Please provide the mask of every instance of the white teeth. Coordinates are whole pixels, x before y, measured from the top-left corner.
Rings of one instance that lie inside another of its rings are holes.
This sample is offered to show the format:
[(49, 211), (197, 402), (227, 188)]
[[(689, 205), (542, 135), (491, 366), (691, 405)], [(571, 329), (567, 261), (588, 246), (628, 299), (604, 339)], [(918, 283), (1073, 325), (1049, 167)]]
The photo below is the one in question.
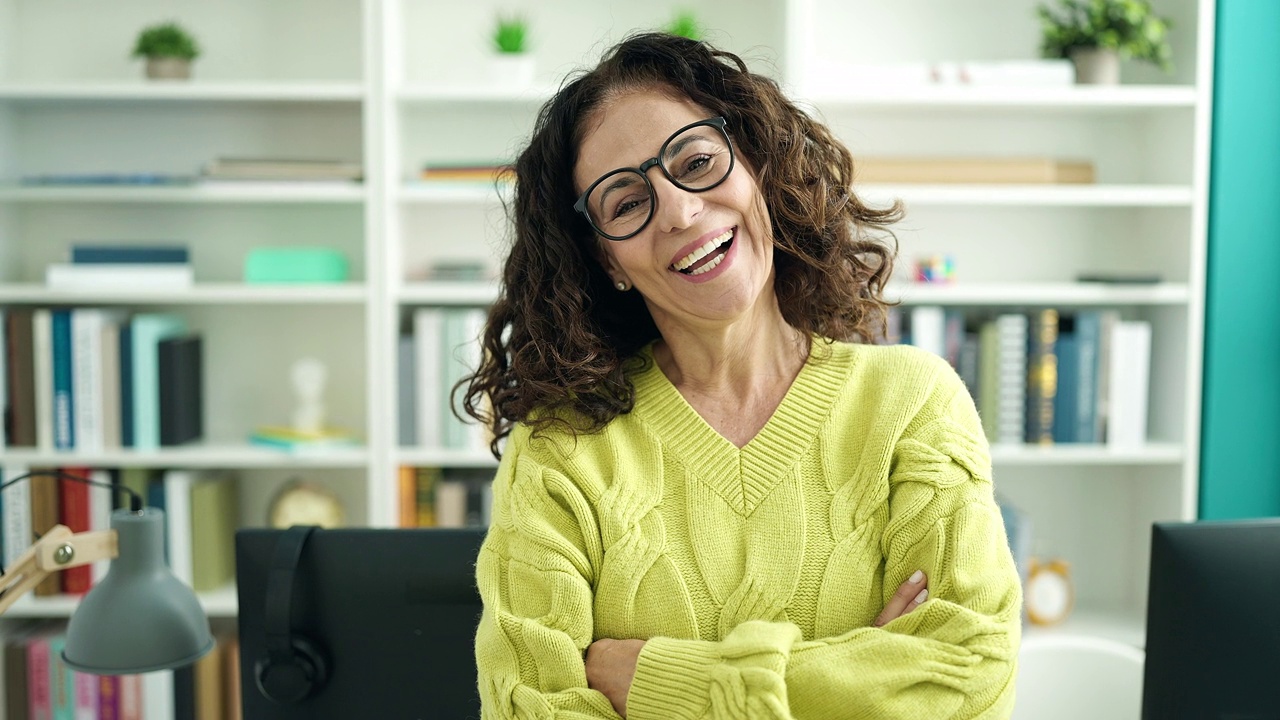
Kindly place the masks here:
[[(673, 268), (678, 271), (685, 270), (709, 254), (733, 236), (733, 230), (732, 228), (719, 236), (710, 240), (674, 264)], [(704, 268), (699, 271), (691, 274), (698, 274), (715, 265), (711, 263), (708, 268)]]
[(708, 272), (718, 266), (722, 262), (726, 255), (726, 253), (722, 253), (709, 262), (705, 265), (687, 274), (694, 276)]

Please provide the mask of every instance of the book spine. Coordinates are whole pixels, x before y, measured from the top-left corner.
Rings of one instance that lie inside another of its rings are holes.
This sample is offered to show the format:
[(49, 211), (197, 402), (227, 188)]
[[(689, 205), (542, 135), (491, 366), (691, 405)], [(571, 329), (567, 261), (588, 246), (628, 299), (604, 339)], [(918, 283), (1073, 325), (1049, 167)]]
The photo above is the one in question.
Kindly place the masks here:
[(52, 333), (52, 310), (41, 308), (33, 311), (33, 374), (35, 382), (36, 428), (37, 447), (43, 450), (52, 450), (54, 446), (54, 395)]
[[(109, 531), (115, 493), (113, 488), (118, 486), (119, 473), (99, 469), (91, 471), (89, 476), (93, 481), (113, 487), (92, 486), (88, 487), (89, 505), (89, 531)], [(110, 566), (110, 560), (100, 560), (88, 566), (91, 570), (91, 586), (95, 585), (104, 578)]]
[(996, 442), (999, 436), (998, 414), (1000, 402), (1000, 349), (997, 323), (993, 320), (982, 323), (979, 332), (979, 387), (978, 408), (984, 431), (989, 442)]
[(416, 508), (417, 514), (416, 523), (418, 527), (433, 527), (437, 526), (435, 490), (441, 476), (441, 469), (434, 467), (417, 468), (415, 478)]
[(73, 671), (66, 665), (61, 656), (64, 649), (66, 639), (64, 634), (58, 634), (51, 637), (49, 641), (50, 683), (50, 690), (52, 702), (52, 720), (75, 720), (75, 684)]
[[(42, 536), (58, 523), (59, 513), (59, 484), (57, 478), (47, 475), (40, 475), (31, 477), (28, 483), (30, 487), (32, 527), (33, 536)], [(50, 574), (35, 587), (34, 594), (38, 596), (50, 596), (59, 594), (61, 590), (61, 581), (60, 574)]]
[(53, 703), (49, 637), (43, 635), (33, 637), (28, 644), (27, 649), (29, 711), (31, 720), (52, 720)]
[[(2, 492), (4, 547), (4, 567), (11, 567), (26, 550), (30, 546), (33, 535), (30, 481), (20, 482), (5, 488)], [(29, 470), (26, 466), (11, 464), (0, 467), (0, 476), (7, 481), (25, 474)]]
[(443, 441), (442, 426), (442, 371), (444, 319), (443, 310), (439, 308), (423, 308), (414, 312), (414, 335), (417, 375), (416, 381), (417, 401), (416, 408), (418, 443), (421, 447), (432, 448), (441, 447)]
[(169, 670), (142, 674), (141, 717), (145, 720), (175, 720), (175, 671)]
[(198, 592), (206, 592), (221, 588), (235, 580), (234, 540), (237, 523), (237, 482), (231, 474), (218, 474), (203, 477), (192, 485), (190, 491), (190, 505), (191, 523), (189, 529), (192, 559), (192, 588)]
[(203, 409), (202, 386), (203, 381), (202, 340), (199, 335), (162, 340), (158, 346), (158, 383), (160, 426), (160, 446), (173, 446), (199, 439), (203, 433)]
[(417, 509), (416, 472), (412, 466), (403, 465), (398, 468), (397, 482), (398, 486), (398, 526), (402, 528), (410, 528), (417, 527)]
[(912, 345), (942, 357), (946, 358), (946, 348), (945, 327), (946, 323), (944, 309), (936, 306), (918, 306), (912, 308), (910, 314), (910, 340)]
[(120, 441), (122, 447), (134, 447), (134, 400), (133, 335), (131, 322), (127, 321), (120, 326), (119, 343), (120, 410)]
[(121, 720), (120, 711), (120, 693), (122, 678), (118, 676), (94, 676), (98, 681), (98, 705), (96, 713), (97, 720)]
[(76, 449), (87, 452), (101, 452), (105, 446), (102, 430), (103, 418), (102, 387), (103, 383), (102, 346), (102, 329), (105, 323), (103, 311), (91, 308), (78, 308), (71, 311), (72, 351), (72, 394), (73, 400)]
[(1099, 351), (1099, 339), (1101, 316), (1097, 310), (1081, 311), (1076, 317), (1077, 360), (1077, 377), (1074, 436), (1077, 442), (1086, 443), (1099, 443), (1102, 438), (1098, 435), (1096, 415)]
[(188, 470), (170, 470), (165, 473), (163, 481), (166, 522), (166, 536), (168, 540), (169, 560), (170, 567), (175, 577), (188, 585), (192, 585), (194, 580), (192, 537), (191, 531), (192, 525), (191, 492), (196, 479), (195, 473)]
[(143, 675), (119, 675), (119, 720), (143, 720), (142, 714), (143, 702)]
[(1028, 347), (1027, 426), (1026, 441), (1034, 444), (1053, 445), (1054, 406), (1057, 386), (1057, 360), (1055, 352), (1058, 324), (1058, 312), (1052, 309), (1043, 309), (1032, 314)]
[(185, 264), (190, 262), (190, 255), (187, 247), (175, 246), (119, 246), (73, 245), (71, 249), (71, 263), (76, 264)]
[(100, 676), (71, 671), (68, 667), (67, 672), (73, 676), (74, 694), (74, 720), (99, 720), (100, 716), (101, 692), (101, 680)]
[(397, 393), (398, 441), (401, 447), (413, 447), (417, 442), (417, 431), (414, 401), (417, 395), (416, 384), (415, 344), (413, 336), (403, 335), (398, 338), (397, 352), (398, 358), (398, 389)]
[(1053, 439), (1055, 443), (1077, 443), (1075, 432), (1078, 415), (1076, 408), (1078, 397), (1079, 360), (1078, 341), (1074, 331), (1066, 332), (1062, 326), (1059, 330), (1056, 352), (1058, 363), (1057, 379), (1058, 385), (1054, 401)]
[(1144, 321), (1123, 321), (1115, 324), (1113, 332), (1111, 412), (1108, 443), (1115, 446), (1136, 447), (1146, 442), (1147, 429), (1151, 340), (1151, 324)]
[(8, 365), (11, 352), (9, 346), (8, 319), (4, 308), (0, 308), (0, 450), (10, 444), (10, 428), (12, 424), (12, 411), (8, 388), (10, 387)]
[(120, 319), (109, 319), (104, 324), (100, 340), (102, 371), (102, 439), (104, 448), (116, 449), (122, 447), (121, 432), (121, 378), (120, 355)]
[(53, 310), (52, 317), (53, 403), (54, 423), (54, 448), (61, 450), (70, 450), (76, 447), (74, 412), (71, 310)]
[(998, 316), (997, 321), (999, 378), (998, 382), (997, 443), (1023, 443), (1025, 436), (1025, 422), (1027, 379), (1027, 352), (1028, 318), (1024, 314), (1009, 313)]
[(36, 384), (34, 364), (33, 331), (33, 311), (22, 309), (10, 309), (8, 313), (8, 335), (9, 341), (8, 382), (10, 391), (11, 429), (10, 445), (18, 447), (33, 447), (37, 445), (36, 426)]
[(156, 449), (160, 447), (159, 373), (158, 349), (160, 341), (185, 334), (185, 323), (178, 317), (166, 315), (139, 315), (134, 318), (132, 326), (133, 407), (134, 429), (133, 435), (134, 447), (141, 449)]
[[(89, 486), (83, 483), (59, 477), (59, 521), (75, 533), (88, 532), (91, 528)], [(65, 569), (60, 575), (63, 593), (81, 595), (89, 591), (92, 584), (92, 568), (88, 564)], [(90, 479), (91, 471), (87, 468), (70, 467), (62, 469), (65, 473), (83, 478)]]

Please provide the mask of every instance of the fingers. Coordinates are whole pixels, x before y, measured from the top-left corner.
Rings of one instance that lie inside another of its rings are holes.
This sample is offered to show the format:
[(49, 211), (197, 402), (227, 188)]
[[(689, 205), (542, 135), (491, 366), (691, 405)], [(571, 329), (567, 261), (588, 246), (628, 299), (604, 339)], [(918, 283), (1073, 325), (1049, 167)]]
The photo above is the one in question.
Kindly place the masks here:
[(928, 597), (927, 578), (922, 571), (917, 570), (914, 574), (901, 584), (882, 612), (875, 621), (874, 626), (880, 627), (897, 618), (909, 613), (925, 601)]

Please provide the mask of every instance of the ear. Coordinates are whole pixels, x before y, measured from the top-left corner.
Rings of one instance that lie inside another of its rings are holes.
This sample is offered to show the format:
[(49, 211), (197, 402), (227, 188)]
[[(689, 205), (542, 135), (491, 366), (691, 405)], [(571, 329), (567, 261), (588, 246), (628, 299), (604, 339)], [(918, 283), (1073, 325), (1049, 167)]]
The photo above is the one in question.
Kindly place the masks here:
[(606, 240), (597, 240), (595, 247), (595, 256), (613, 285), (622, 282), (629, 286), (633, 285), (625, 272), (619, 267), (606, 243), (610, 242)]

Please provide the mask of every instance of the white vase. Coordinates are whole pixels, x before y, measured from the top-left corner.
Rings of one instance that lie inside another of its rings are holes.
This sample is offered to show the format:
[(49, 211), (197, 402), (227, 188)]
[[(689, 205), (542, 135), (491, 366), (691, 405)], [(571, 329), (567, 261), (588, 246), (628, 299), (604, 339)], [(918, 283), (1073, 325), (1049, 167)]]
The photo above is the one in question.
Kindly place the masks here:
[(496, 53), (490, 57), (490, 75), (492, 83), (497, 86), (505, 88), (526, 88), (533, 84), (536, 66), (534, 55), (527, 53)]
[(1094, 48), (1078, 48), (1070, 51), (1070, 57), (1076, 69), (1076, 84), (1117, 85), (1120, 81), (1120, 59), (1117, 50)]
[(150, 79), (177, 80), (189, 79), (191, 74), (191, 62), (187, 59), (171, 57), (153, 57), (146, 60), (146, 77)]

